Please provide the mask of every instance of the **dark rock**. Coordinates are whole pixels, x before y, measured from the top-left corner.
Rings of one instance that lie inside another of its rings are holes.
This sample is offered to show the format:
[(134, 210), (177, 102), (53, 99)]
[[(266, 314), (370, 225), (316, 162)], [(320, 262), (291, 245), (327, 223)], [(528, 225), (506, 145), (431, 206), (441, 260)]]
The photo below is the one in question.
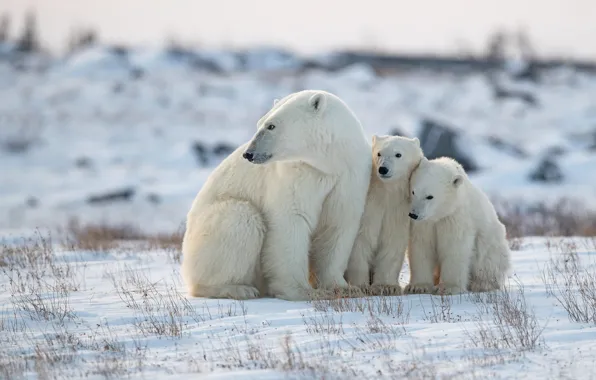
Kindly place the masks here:
[(529, 92), (520, 90), (506, 89), (499, 85), (493, 86), (493, 96), (495, 100), (499, 101), (507, 99), (518, 99), (524, 102), (528, 105), (534, 107), (538, 107), (538, 101), (537, 97), (533, 94)]
[(591, 140), (592, 140), (588, 148), (591, 151), (596, 151), (596, 130), (592, 133)]
[(159, 195), (154, 193), (150, 193), (149, 195), (148, 193), (147, 200), (150, 202), (154, 204), (159, 204), (161, 201), (161, 199)]
[(131, 200), (135, 193), (136, 192), (134, 188), (124, 188), (126, 189), (117, 190), (109, 192), (102, 194), (89, 196), (87, 199), (87, 203), (93, 204), (110, 203), (119, 201), (123, 201), (127, 202)]
[(39, 201), (36, 197), (30, 196), (32, 197), (27, 198), (26, 203), (28, 207), (33, 208), (37, 207), (39, 205)]
[(497, 136), (489, 136), (486, 141), (495, 148), (513, 155), (520, 158), (525, 158), (529, 155), (521, 148), (515, 145), (505, 141)]
[(511, 78), (517, 81), (526, 81), (534, 83), (540, 83), (540, 72), (535, 63), (533, 62), (527, 62), (517, 70), (511, 72)]
[(223, 155), (227, 156), (233, 152), (236, 148), (226, 143), (221, 142), (216, 144), (215, 144), (213, 148), (212, 149), (213, 154), (220, 156), (224, 156)]
[(109, 47), (109, 51), (113, 54), (117, 56), (119, 56), (123, 58), (127, 58), (129, 54), (129, 48), (128, 48), (125, 46), (120, 45), (117, 45)]
[(124, 84), (120, 82), (116, 82), (118, 83), (113, 84), (112, 88), (112, 92), (116, 94), (117, 94), (121, 93), (124, 89)]
[(562, 171), (554, 159), (550, 157), (546, 157), (541, 160), (536, 168), (530, 173), (529, 178), (533, 181), (537, 182), (560, 183), (564, 178)]
[(86, 157), (78, 157), (75, 162), (75, 166), (79, 168), (90, 168), (92, 165), (92, 161), (90, 158)]
[(453, 158), (459, 162), (467, 172), (475, 172), (478, 168), (477, 164), (456, 145), (459, 138), (459, 132), (449, 126), (430, 119), (424, 119), (422, 122), (422, 131), (419, 137), (424, 154), (429, 159), (439, 158), (444, 156)]
[(205, 166), (207, 165), (209, 161), (208, 150), (205, 144), (201, 142), (197, 141), (192, 144), (192, 150), (200, 166)]
[(392, 136), (398, 136), (407, 137), (407, 135), (403, 133), (403, 131), (398, 127), (394, 127), (394, 128), (390, 130), (388, 134)]
[(553, 157), (557, 157), (562, 156), (567, 152), (565, 149), (565, 148), (558, 146), (552, 146), (546, 150), (546, 154)]
[(143, 78), (145, 75), (145, 71), (141, 68), (137, 67), (133, 67), (130, 72), (130, 78), (133, 80), (137, 80)]

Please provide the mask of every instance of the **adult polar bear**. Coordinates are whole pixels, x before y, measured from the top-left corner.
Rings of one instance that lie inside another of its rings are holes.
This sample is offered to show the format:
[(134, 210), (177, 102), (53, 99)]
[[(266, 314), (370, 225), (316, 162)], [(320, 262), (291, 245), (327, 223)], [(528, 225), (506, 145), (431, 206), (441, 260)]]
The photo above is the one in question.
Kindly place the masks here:
[(370, 147), (360, 122), (344, 102), (334, 95), (323, 91), (308, 90), (291, 94), (275, 103), (272, 109), (257, 122), (258, 129), (252, 140), (238, 148), (213, 171), (198, 194), (187, 217), (187, 225), (182, 247), (183, 252), (182, 275), (190, 294), (199, 297), (250, 299), (264, 294), (288, 300), (308, 300), (313, 290), (309, 282), (309, 252), (318, 289), (348, 288), (344, 275), (364, 208), (371, 170)]

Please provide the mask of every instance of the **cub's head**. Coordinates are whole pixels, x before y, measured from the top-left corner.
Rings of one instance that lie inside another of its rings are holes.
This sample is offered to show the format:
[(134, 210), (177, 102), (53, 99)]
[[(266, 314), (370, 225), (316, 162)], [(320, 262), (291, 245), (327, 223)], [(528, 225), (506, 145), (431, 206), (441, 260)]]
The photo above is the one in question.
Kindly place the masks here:
[(423, 153), (420, 147), (420, 142), (417, 137), (412, 139), (399, 136), (378, 136), (374, 135), (372, 139), (373, 165), (377, 176), (384, 182), (388, 182), (407, 179), (423, 157)]
[(425, 158), (421, 160), (420, 164), (413, 173), (410, 181), (411, 199), (411, 210), (409, 214), (410, 218), (419, 221), (427, 220), (432, 221), (436, 221), (445, 217), (453, 213), (460, 205), (461, 195), (467, 179), (467, 177), (461, 165), (451, 158), (442, 157), (433, 160), (429, 160)]
[(272, 108), (257, 123), (258, 130), (248, 144), (242, 157), (255, 164), (261, 164), (278, 161), (291, 161), (322, 162), (332, 156), (331, 152), (339, 154), (347, 149), (334, 146), (346, 136), (359, 132), (362, 140), (363, 132), (358, 120), (345, 103), (334, 95), (324, 91), (307, 90), (291, 94), (280, 100), (276, 100)]

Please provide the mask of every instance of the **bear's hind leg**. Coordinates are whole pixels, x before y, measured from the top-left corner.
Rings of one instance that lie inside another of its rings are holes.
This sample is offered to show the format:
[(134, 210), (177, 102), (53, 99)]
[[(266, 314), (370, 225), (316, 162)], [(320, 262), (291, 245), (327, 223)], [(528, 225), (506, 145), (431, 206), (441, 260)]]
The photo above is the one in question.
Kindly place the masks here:
[(265, 225), (261, 213), (247, 201), (230, 200), (214, 204), (204, 210), (200, 215), (200, 219), (189, 221), (183, 243), (183, 253), (182, 274), (190, 295), (198, 297), (244, 299), (257, 298), (261, 294), (257, 288), (259, 279), (257, 278), (260, 264), (260, 256), (265, 234)]
[(476, 245), (477, 254), (476, 259), (472, 266), (472, 271), (470, 281), (469, 290), (473, 292), (482, 292), (496, 290), (500, 288), (510, 266), (510, 253), (507, 241), (499, 236), (488, 236), (480, 235), (477, 240)]

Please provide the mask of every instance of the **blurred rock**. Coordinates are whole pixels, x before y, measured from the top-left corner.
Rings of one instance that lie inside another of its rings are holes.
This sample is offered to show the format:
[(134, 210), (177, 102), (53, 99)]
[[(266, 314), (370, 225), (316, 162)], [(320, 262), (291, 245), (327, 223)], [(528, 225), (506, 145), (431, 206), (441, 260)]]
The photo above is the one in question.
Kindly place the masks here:
[(536, 168), (530, 173), (529, 178), (533, 181), (537, 182), (558, 183), (562, 182), (564, 178), (562, 171), (558, 165), (552, 157), (546, 157), (541, 160)]
[(201, 166), (205, 166), (207, 165), (209, 161), (208, 150), (205, 144), (201, 142), (197, 141), (195, 141), (192, 145), (191, 147), (196, 159)]
[(407, 136), (399, 127), (395, 127), (391, 129), (388, 134), (392, 136), (398, 136), (407, 137)]
[(38, 206), (39, 205), (39, 201), (36, 197), (30, 196), (32, 197), (27, 198), (26, 203), (27, 206), (31, 208), (34, 208)]
[(506, 152), (512, 155), (521, 158), (525, 158), (529, 156), (523, 149), (500, 138), (496, 136), (487, 136), (487, 142), (495, 148), (502, 151)]
[(539, 106), (537, 97), (533, 94), (529, 92), (521, 90), (510, 89), (506, 89), (498, 84), (493, 87), (493, 93), (494, 99), (498, 101), (506, 99), (516, 99), (520, 100), (524, 102), (528, 105), (533, 107), (537, 107)]
[(88, 157), (80, 157), (75, 160), (75, 166), (78, 168), (89, 168), (93, 165), (92, 160)]
[(222, 142), (215, 144), (212, 149), (213, 154), (220, 156), (227, 156), (233, 152), (236, 148), (229, 144)]
[(153, 193), (149, 193), (151, 194), (148, 194), (147, 199), (150, 203), (157, 204), (161, 203), (161, 197), (157, 194)]
[(479, 168), (472, 158), (471, 158), (459, 148), (457, 142), (460, 137), (460, 133), (454, 129), (446, 125), (430, 119), (424, 119), (422, 122), (422, 131), (419, 137), (424, 154), (429, 159), (438, 158), (444, 156), (453, 158), (459, 162), (467, 172), (473, 172)]
[(592, 132), (591, 140), (592, 140), (588, 148), (591, 151), (596, 151), (596, 130), (594, 130), (593, 134)]
[(87, 198), (87, 203), (93, 204), (110, 203), (119, 201), (123, 201), (127, 202), (130, 201), (136, 192), (134, 188), (124, 188), (126, 189), (117, 190), (97, 195), (92, 195)]
[(548, 155), (554, 157), (559, 157), (565, 155), (567, 152), (568, 151), (564, 148), (560, 146), (552, 146), (546, 149), (546, 155)]

